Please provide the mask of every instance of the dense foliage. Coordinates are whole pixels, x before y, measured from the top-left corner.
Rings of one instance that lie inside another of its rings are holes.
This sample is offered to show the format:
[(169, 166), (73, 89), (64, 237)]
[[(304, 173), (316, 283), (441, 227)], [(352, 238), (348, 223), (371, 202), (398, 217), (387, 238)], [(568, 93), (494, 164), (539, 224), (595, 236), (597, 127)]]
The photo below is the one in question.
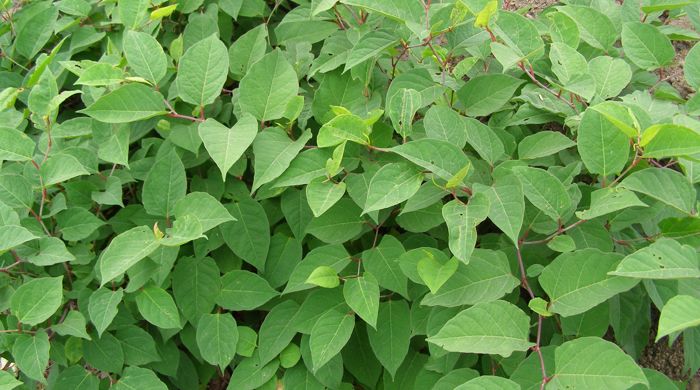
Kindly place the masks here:
[[(76, 389), (326, 389), (676, 389), (671, 379), (636, 362), (652, 334), (667, 343), (682, 336), (687, 372), (700, 369), (700, 238), (696, 186), (700, 179), (700, 97), (681, 94), (666, 80), (675, 55), (673, 41), (696, 41), (698, 33), (669, 23), (686, 14), (692, 23), (700, 23), (700, 5), (694, 0), (568, 0), (535, 16), (505, 10), (494, 0), (309, 0), (265, 2), (261, 0), (110, 0), (4, 1), (0, 15), (0, 300), (1, 389), (25, 388)], [(685, 58), (685, 78), (690, 88), (700, 87), (700, 46), (694, 46)]]

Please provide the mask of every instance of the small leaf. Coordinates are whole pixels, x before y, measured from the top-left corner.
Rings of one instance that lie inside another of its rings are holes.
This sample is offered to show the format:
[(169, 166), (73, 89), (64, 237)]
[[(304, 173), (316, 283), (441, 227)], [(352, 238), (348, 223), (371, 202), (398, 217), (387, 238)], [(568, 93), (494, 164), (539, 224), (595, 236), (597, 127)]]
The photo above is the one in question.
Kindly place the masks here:
[(418, 190), (423, 180), (423, 174), (415, 166), (405, 163), (390, 163), (383, 166), (375, 173), (370, 182), (367, 192), (367, 197), (363, 212), (365, 214), (375, 210), (379, 210), (396, 205), (412, 197)]
[(44, 372), (48, 365), (49, 361), (49, 354), (50, 348), (49, 339), (47, 333), (41, 330), (34, 335), (22, 334), (18, 335), (12, 348), (12, 356), (17, 367), (23, 374), (32, 379), (42, 383), (46, 383)]
[(298, 93), (299, 85), (296, 73), (280, 50), (274, 50), (264, 56), (252, 65), (240, 82), (240, 90), (239, 103), (243, 112), (251, 114), (260, 121), (267, 121), (281, 118), (290, 100)]
[(277, 291), (273, 289), (267, 281), (258, 275), (248, 271), (240, 270), (234, 270), (227, 273), (221, 277), (221, 290), (215, 302), (220, 306), (228, 310), (235, 311), (253, 310), (261, 306), (273, 298), (279, 295)]
[(541, 131), (524, 138), (518, 145), (518, 155), (520, 159), (535, 159), (545, 157), (557, 153), (562, 150), (569, 148), (577, 144), (561, 133), (552, 131)]
[(319, 217), (340, 200), (345, 193), (346, 189), (346, 183), (344, 182), (335, 183), (324, 177), (312, 180), (306, 187), (306, 196), (309, 206), (315, 217)]
[(258, 124), (254, 117), (248, 114), (244, 114), (238, 122), (230, 129), (211, 118), (200, 124), (198, 128), (198, 132), (202, 140), (207, 151), (220, 170), (224, 181), (226, 180), (227, 173), (231, 168), (241, 157), (248, 148), (253, 142), (258, 132)]
[(621, 188), (602, 188), (591, 193), (591, 202), (588, 210), (576, 212), (577, 217), (581, 219), (591, 219), (631, 207), (647, 207), (647, 205), (638, 199), (638, 197), (631, 191)]
[(98, 266), (101, 286), (121, 275), (138, 262), (145, 257), (151, 254), (159, 245), (158, 241), (151, 230), (143, 225), (129, 230), (121, 234), (114, 238), (102, 253), (98, 262)]
[(553, 315), (552, 313), (547, 310), (548, 302), (543, 299), (539, 297), (535, 297), (528, 302), (528, 307), (536, 313), (540, 315), (545, 317), (549, 317)]
[(90, 295), (88, 303), (88, 310), (89, 316), (97, 331), (99, 338), (111, 323), (117, 314), (118, 312), (117, 306), (123, 300), (123, 289), (111, 290), (101, 287)]
[(309, 342), (309, 346), (311, 353), (313, 371), (316, 372), (330, 361), (334, 357), (339, 354), (341, 350), (349, 340), (354, 328), (355, 322), (355, 317), (335, 310), (329, 310), (318, 319), (312, 329)]
[(432, 256), (426, 256), (417, 263), (417, 272), (433, 294), (435, 294), (454, 274), (458, 270), (459, 262), (456, 257), (450, 258), (446, 263), (441, 263)]
[(147, 33), (134, 31), (127, 31), (124, 36), (123, 45), (126, 58), (135, 75), (142, 77), (156, 84), (165, 76), (167, 68), (167, 59), (161, 46), (156, 39)]
[(442, 207), (442, 215), (447, 225), (449, 237), (449, 247), (454, 256), (464, 263), (468, 263), (472, 252), (476, 243), (476, 226), (486, 218), (490, 207), (488, 198), (482, 194), (477, 194), (470, 200), (469, 204), (465, 204), (456, 199), (449, 202)]
[(11, 161), (25, 161), (29, 160), (33, 157), (35, 146), (35, 144), (33, 140), (23, 132), (9, 127), (0, 126), (0, 160)]
[(180, 158), (174, 150), (173, 150), (155, 161), (144, 181), (142, 193), (143, 206), (149, 214), (156, 216), (168, 216), (173, 215), (173, 210), (177, 201), (185, 197), (187, 184), (186, 177), (185, 168)]
[(206, 314), (202, 316), (197, 326), (196, 336), (197, 344), (204, 360), (213, 365), (218, 365), (222, 371), (230, 364), (234, 357), (236, 352), (236, 346), (238, 342), (238, 330), (235, 319), (228, 313), (222, 314)]
[(370, 272), (365, 272), (361, 277), (347, 279), (344, 283), (343, 288), (343, 295), (348, 306), (364, 320), (368, 324), (376, 329), (379, 306), (380, 289), (376, 279)]
[(475, 77), (471, 79), (462, 87), (457, 92), (458, 97), (465, 107), (466, 114), (473, 117), (480, 116), (486, 116), (500, 109), (513, 95), (517, 89), (524, 81), (512, 77), (504, 74), (489, 74)]
[(175, 81), (179, 95), (185, 102), (201, 106), (212, 103), (220, 94), (228, 73), (228, 55), (226, 47), (214, 34), (194, 44), (187, 49), (179, 62), (177, 77)]
[(613, 275), (641, 279), (671, 279), (694, 278), (700, 277), (700, 270), (698, 267), (698, 258), (695, 249), (687, 245), (682, 245), (677, 241), (670, 239), (662, 238), (649, 246), (641, 249), (627, 256), (620, 262), (615, 270), (608, 274)]
[(13, 315), (21, 322), (28, 325), (37, 325), (48, 319), (58, 310), (61, 305), (63, 297), (63, 290), (62, 286), (63, 276), (55, 277), (36, 278), (24, 283), (16, 290), (12, 296), (10, 304), (10, 309)]
[(146, 368), (134, 367), (126, 367), (122, 376), (115, 386), (115, 390), (147, 389), (158, 390), (167, 390), (167, 386), (162, 382), (154, 372)]
[(340, 283), (338, 276), (335, 270), (328, 266), (320, 266), (315, 268), (306, 280), (305, 283), (313, 284), (321, 287), (328, 288), (333, 288), (337, 287)]
[(556, 220), (562, 217), (565, 212), (571, 207), (571, 199), (564, 186), (556, 177), (547, 171), (538, 168), (524, 167), (517, 167), (512, 170), (516, 173), (523, 185), (524, 194), (530, 202), (552, 219)]
[(164, 290), (154, 286), (143, 288), (136, 298), (136, 303), (139, 311), (146, 320), (157, 327), (165, 329), (181, 329), (180, 318), (177, 307), (171, 296)]

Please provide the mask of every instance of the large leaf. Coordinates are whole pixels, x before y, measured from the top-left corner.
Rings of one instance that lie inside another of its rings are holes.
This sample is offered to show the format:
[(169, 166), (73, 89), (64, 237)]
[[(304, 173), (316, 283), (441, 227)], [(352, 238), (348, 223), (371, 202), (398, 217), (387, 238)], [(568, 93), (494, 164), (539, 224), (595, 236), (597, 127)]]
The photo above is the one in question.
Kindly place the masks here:
[(124, 36), (123, 43), (125, 55), (130, 66), (135, 74), (148, 80), (156, 84), (165, 76), (167, 68), (167, 59), (162, 48), (156, 39), (147, 33), (134, 31), (128, 31)]
[(238, 122), (231, 128), (223, 125), (214, 119), (210, 118), (200, 124), (198, 128), (198, 132), (207, 151), (220, 170), (224, 182), (228, 172), (236, 161), (240, 159), (243, 154), (253, 142), (258, 132), (257, 122), (254, 117), (248, 114), (244, 114)]
[(176, 80), (179, 95), (185, 102), (201, 106), (212, 103), (220, 94), (228, 73), (228, 55), (226, 47), (215, 35), (211, 35), (189, 47), (180, 60)]
[(63, 290), (62, 286), (63, 276), (57, 277), (49, 277), (33, 279), (23, 284), (16, 290), (12, 296), (10, 304), (10, 309), (13, 315), (22, 323), (29, 325), (36, 325), (42, 323), (53, 315), (61, 305), (63, 297)]
[(146, 320), (157, 327), (165, 329), (180, 329), (181, 327), (179, 312), (172, 297), (163, 289), (154, 286), (150, 286), (141, 290), (135, 299), (139, 311)]
[(524, 193), (528, 200), (545, 214), (555, 220), (561, 218), (571, 205), (571, 199), (564, 186), (559, 179), (547, 171), (538, 168), (524, 167), (517, 167), (513, 170), (522, 183)]
[(88, 305), (88, 311), (91, 322), (93, 323), (100, 337), (114, 319), (118, 312), (117, 306), (122, 301), (123, 295), (123, 289), (112, 290), (102, 287), (92, 293), (89, 298)]
[(408, 352), (411, 335), (410, 320), (410, 316), (408, 304), (402, 300), (398, 301), (397, 300), (380, 303), (376, 330), (368, 327), (367, 331), (371, 347), (377, 358), (389, 373), (394, 377), (399, 367), (405, 359)]
[(466, 114), (470, 116), (485, 116), (499, 110), (513, 95), (517, 89), (524, 81), (512, 77), (504, 74), (489, 74), (475, 77), (471, 79), (462, 87), (457, 91), (457, 95), (464, 105)]
[(187, 185), (185, 168), (180, 158), (174, 150), (154, 162), (144, 181), (142, 197), (144, 207), (149, 214), (156, 216), (168, 216), (172, 215), (176, 202), (185, 197)]
[(242, 270), (234, 270), (227, 273), (221, 277), (221, 289), (216, 301), (218, 305), (228, 310), (237, 311), (252, 310), (261, 306), (273, 298), (279, 295), (277, 291), (273, 289), (267, 281), (258, 275), (248, 271)]
[(12, 349), (12, 354), (18, 369), (28, 377), (42, 383), (46, 383), (44, 372), (48, 365), (49, 361), (49, 353), (50, 349), (49, 338), (45, 331), (41, 330), (34, 335), (20, 334), (14, 342)]
[(649, 127), (645, 130), (642, 137), (641, 144), (644, 148), (644, 157), (657, 159), (690, 155), (700, 153), (700, 134), (694, 130), (687, 127), (671, 124), (660, 124)]
[(152, 230), (144, 226), (140, 226), (129, 230), (121, 234), (114, 238), (102, 253), (98, 262), (98, 267), (101, 286), (121, 275), (142, 259), (151, 254), (160, 245)]
[(13, 161), (26, 161), (31, 159), (34, 153), (35, 145), (34, 141), (24, 133), (18, 130), (8, 127), (0, 126), (0, 160)]
[(241, 81), (239, 103), (243, 112), (252, 114), (257, 119), (263, 122), (280, 118), (284, 115), (287, 105), (293, 97), (297, 95), (299, 87), (296, 72), (280, 50), (275, 50), (263, 56), (260, 60), (253, 64)]
[[(448, 351), (464, 353), (479, 353), (496, 354), (506, 357), (510, 356), (514, 351), (525, 351), (533, 345), (528, 339), (529, 331), (529, 319), (527, 315), (514, 305), (505, 301), (498, 300), (486, 303), (482, 302), (460, 312), (452, 318), (433, 336), (428, 338), (427, 341), (437, 345)], [(500, 324), (494, 327), (493, 324)]]
[(591, 193), (591, 200), (589, 209), (575, 213), (581, 219), (591, 219), (631, 207), (647, 207), (647, 205), (638, 199), (634, 193), (624, 188), (602, 188)]
[(253, 143), (253, 151), (255, 155), (255, 173), (252, 191), (256, 190), (262, 185), (270, 182), (280, 176), (289, 166), (291, 162), (301, 150), (312, 135), (310, 131), (306, 131), (297, 140), (293, 140), (281, 129), (275, 128), (273, 129), (268, 129), (258, 133)]
[(578, 135), (578, 150), (582, 160), (586, 167), (591, 173), (600, 174), (606, 176), (611, 174), (620, 172), (626, 164), (630, 148), (628, 138), (601, 114), (594, 110), (589, 109), (584, 113), (579, 126)]
[(625, 54), (634, 64), (643, 69), (648, 70), (652, 70), (669, 64), (674, 59), (675, 51), (670, 40), (655, 26), (647, 23), (635, 22), (625, 23), (622, 29), (622, 43)]
[(417, 165), (431, 172), (445, 180), (450, 180), (455, 176), (463, 169), (471, 164), (470, 160), (459, 147), (446, 141), (434, 139), (419, 139), (392, 148), (391, 151), (403, 157)]
[(238, 340), (238, 330), (235, 319), (229, 314), (205, 314), (201, 318), (197, 326), (196, 337), (198, 346), (203, 358), (211, 364), (220, 366), (221, 371), (225, 369), (233, 359), (236, 351), (236, 347)]
[(411, 164), (405, 163), (390, 163), (380, 168), (374, 175), (369, 184), (366, 202), (363, 213), (367, 213), (393, 206), (406, 200), (413, 196), (418, 190), (423, 180), (423, 175), (421, 171)]
[(667, 301), (663, 307), (659, 318), (658, 331), (656, 337), (656, 341), (667, 335), (700, 325), (700, 319), (697, 314), (700, 309), (700, 299), (687, 295), (677, 295)]
[(183, 258), (178, 260), (172, 275), (172, 288), (174, 297), (177, 304), (185, 318), (193, 324), (197, 324), (201, 316), (211, 312), (219, 295), (221, 288), (219, 274), (219, 269), (215, 261), (209, 258), (198, 259), (190, 258)]
[(349, 340), (354, 328), (355, 320), (354, 315), (334, 310), (329, 310), (318, 319), (312, 329), (309, 342), (309, 346), (311, 351), (313, 370), (315, 372), (328, 363), (333, 357), (337, 355)]
[(607, 274), (615, 269), (622, 259), (621, 255), (614, 253), (600, 251), (596, 249), (583, 249), (572, 252), (562, 254), (543, 269), (539, 277), (540, 284), (550, 299), (549, 311), (564, 316), (570, 316), (582, 313), (618, 294), (633, 288), (640, 281)]
[(374, 328), (376, 329), (378, 315), (380, 296), (380, 291), (378, 283), (375, 277), (371, 273), (367, 272), (361, 276), (346, 280), (343, 285), (343, 295), (347, 304), (357, 315)]
[(663, 238), (655, 242), (649, 246), (641, 249), (625, 257), (619, 264), (616, 269), (608, 274), (641, 279), (667, 279), (700, 278), (700, 270), (698, 267), (698, 258), (696, 250), (692, 247), (687, 245), (682, 245), (676, 240)]
[(270, 241), (270, 229), (268, 220), (265, 211), (259, 203), (252, 199), (248, 198), (244, 198), (237, 202), (226, 205), (228, 210), (235, 220), (221, 225), (220, 230), (227, 245), (233, 252), (244, 260), (257, 268), (262, 269), (269, 249)]
[(163, 96), (158, 92), (140, 83), (130, 83), (102, 96), (88, 107), (80, 112), (85, 114), (99, 121), (109, 123), (123, 123), (136, 121), (166, 114)]
[(555, 370), (552, 383), (560, 388), (601, 388), (619, 390), (628, 389), (633, 385), (639, 383), (644, 385), (648, 384), (646, 377), (639, 366), (615, 344), (596, 337), (585, 337), (564, 343), (555, 350)]
[(687, 214), (692, 214), (695, 207), (696, 192), (694, 188), (686, 179), (683, 175), (676, 171), (666, 168), (651, 168), (634, 172), (619, 184), (623, 187), (642, 194), (647, 195)]

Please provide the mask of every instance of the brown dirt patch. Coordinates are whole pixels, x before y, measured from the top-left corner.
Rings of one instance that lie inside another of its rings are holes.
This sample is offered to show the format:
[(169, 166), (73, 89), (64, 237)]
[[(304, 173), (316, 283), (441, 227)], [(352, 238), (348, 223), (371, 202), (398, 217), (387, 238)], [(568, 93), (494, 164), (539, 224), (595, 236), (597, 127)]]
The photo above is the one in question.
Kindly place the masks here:
[(506, 3), (504, 8), (511, 11), (527, 7), (529, 7), (528, 14), (534, 15), (538, 13), (547, 7), (559, 3), (559, 0), (509, 0), (511, 1), (506, 0), (505, 3)]
[[(687, 53), (692, 47), (694, 43), (689, 41), (674, 41), (673, 43), (676, 54), (672, 65), (671, 65), (666, 69), (668, 81), (673, 87), (677, 89), (682, 97), (685, 98), (694, 91), (687, 83), (685, 79), (683, 70)], [(693, 31), (695, 30), (693, 26), (686, 16), (682, 18), (674, 19), (668, 23), (675, 26)]]

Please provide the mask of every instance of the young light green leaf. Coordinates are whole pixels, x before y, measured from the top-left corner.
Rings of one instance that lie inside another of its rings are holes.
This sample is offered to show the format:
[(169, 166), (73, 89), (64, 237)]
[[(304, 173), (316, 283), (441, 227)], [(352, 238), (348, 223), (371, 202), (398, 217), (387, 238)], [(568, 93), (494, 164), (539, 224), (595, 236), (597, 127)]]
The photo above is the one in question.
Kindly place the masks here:
[(695, 249), (687, 245), (682, 245), (678, 241), (666, 238), (662, 238), (649, 246), (641, 249), (625, 257), (618, 265), (614, 271), (609, 272), (610, 275), (621, 276), (640, 279), (671, 279), (694, 278), (700, 277), (700, 270), (698, 267), (698, 258)]
[(700, 134), (694, 130), (687, 127), (673, 124), (657, 124), (648, 128), (643, 132), (640, 145), (644, 147), (644, 152), (643, 157), (657, 159), (678, 157), (700, 153)]
[(39, 324), (50, 318), (60, 308), (63, 297), (63, 288), (62, 286), (63, 276), (57, 277), (46, 277), (33, 279), (21, 285), (13, 294), (10, 303), (10, 311), (21, 323), (34, 326)]
[(334, 357), (339, 354), (341, 350), (349, 340), (354, 329), (355, 321), (354, 315), (345, 313), (335, 310), (329, 310), (318, 319), (312, 329), (309, 341), (309, 346), (311, 353), (313, 372), (318, 372), (319, 369), (325, 365)]
[(258, 124), (254, 117), (249, 114), (244, 114), (238, 122), (230, 129), (214, 119), (210, 118), (200, 124), (198, 128), (198, 132), (207, 151), (220, 170), (224, 181), (228, 172), (235, 162), (239, 160), (244, 153), (253, 142), (258, 132)]
[(102, 96), (87, 108), (79, 111), (99, 121), (109, 123), (123, 123), (132, 122), (157, 116), (166, 114), (163, 96), (159, 93), (145, 85), (138, 83), (128, 83), (113, 91)]
[(252, 65), (240, 83), (240, 90), (239, 103), (243, 112), (252, 114), (257, 119), (263, 122), (281, 118), (290, 100), (298, 93), (299, 85), (296, 72), (280, 50), (274, 50), (264, 56)]
[(431, 172), (445, 180), (449, 180), (459, 173), (470, 161), (463, 151), (456, 146), (446, 141), (434, 139), (419, 139), (392, 148), (391, 151), (403, 157), (417, 165)]
[(311, 284), (325, 288), (334, 288), (340, 285), (340, 281), (336, 271), (332, 268), (328, 266), (319, 266), (314, 269), (308, 277), (305, 282), (306, 283)]
[[(627, 389), (636, 384), (649, 385), (641, 369), (630, 356), (626, 354), (615, 344), (597, 337), (585, 337), (566, 342), (555, 349), (555, 369), (552, 383), (559, 388), (575, 388), (579, 387), (602, 388), (617, 390)], [(609, 364), (616, 361), (614, 365)]]
[(488, 198), (483, 194), (477, 194), (470, 199), (468, 205), (457, 199), (451, 201), (445, 204), (442, 209), (442, 214), (447, 226), (449, 238), (449, 247), (454, 256), (467, 265), (476, 242), (476, 226), (488, 216), (490, 206)]
[(364, 145), (369, 144), (369, 136), (371, 129), (363, 119), (355, 115), (349, 114), (342, 114), (336, 116), (322, 126), (317, 137), (317, 145), (322, 148), (338, 145), (345, 141), (349, 141)]
[[(513, 304), (500, 300), (478, 304), (462, 311), (451, 319), (433, 336), (428, 338), (427, 341), (437, 345), (448, 351), (464, 353), (481, 353), (496, 354), (506, 357), (510, 356), (514, 351), (526, 351), (534, 344), (528, 341), (529, 331), (529, 319), (525, 313)], [(494, 327), (496, 323), (501, 325)]]
[(185, 102), (201, 106), (212, 103), (220, 94), (228, 73), (228, 55), (226, 47), (214, 33), (206, 38), (199, 41), (188, 48), (180, 60), (176, 79), (176, 83), (179, 95)]
[(217, 365), (222, 371), (230, 364), (234, 357), (236, 352), (236, 346), (238, 342), (238, 329), (235, 320), (231, 314), (225, 313), (220, 314), (206, 314), (201, 317), (197, 326), (196, 336), (197, 344), (204, 360), (213, 365)]
[(378, 316), (380, 291), (378, 283), (375, 277), (370, 272), (365, 272), (361, 277), (347, 279), (344, 283), (343, 288), (343, 295), (348, 306), (368, 324), (376, 329)]
[(433, 257), (429, 255), (419, 261), (417, 265), (417, 271), (422, 280), (428, 287), (433, 295), (452, 277), (457, 270), (459, 265), (459, 262), (456, 257), (452, 257), (444, 263), (442, 263)]
[(160, 328), (167, 329), (181, 329), (180, 318), (177, 307), (172, 297), (164, 290), (158, 287), (150, 286), (141, 290), (135, 299), (139, 312), (148, 322)]

